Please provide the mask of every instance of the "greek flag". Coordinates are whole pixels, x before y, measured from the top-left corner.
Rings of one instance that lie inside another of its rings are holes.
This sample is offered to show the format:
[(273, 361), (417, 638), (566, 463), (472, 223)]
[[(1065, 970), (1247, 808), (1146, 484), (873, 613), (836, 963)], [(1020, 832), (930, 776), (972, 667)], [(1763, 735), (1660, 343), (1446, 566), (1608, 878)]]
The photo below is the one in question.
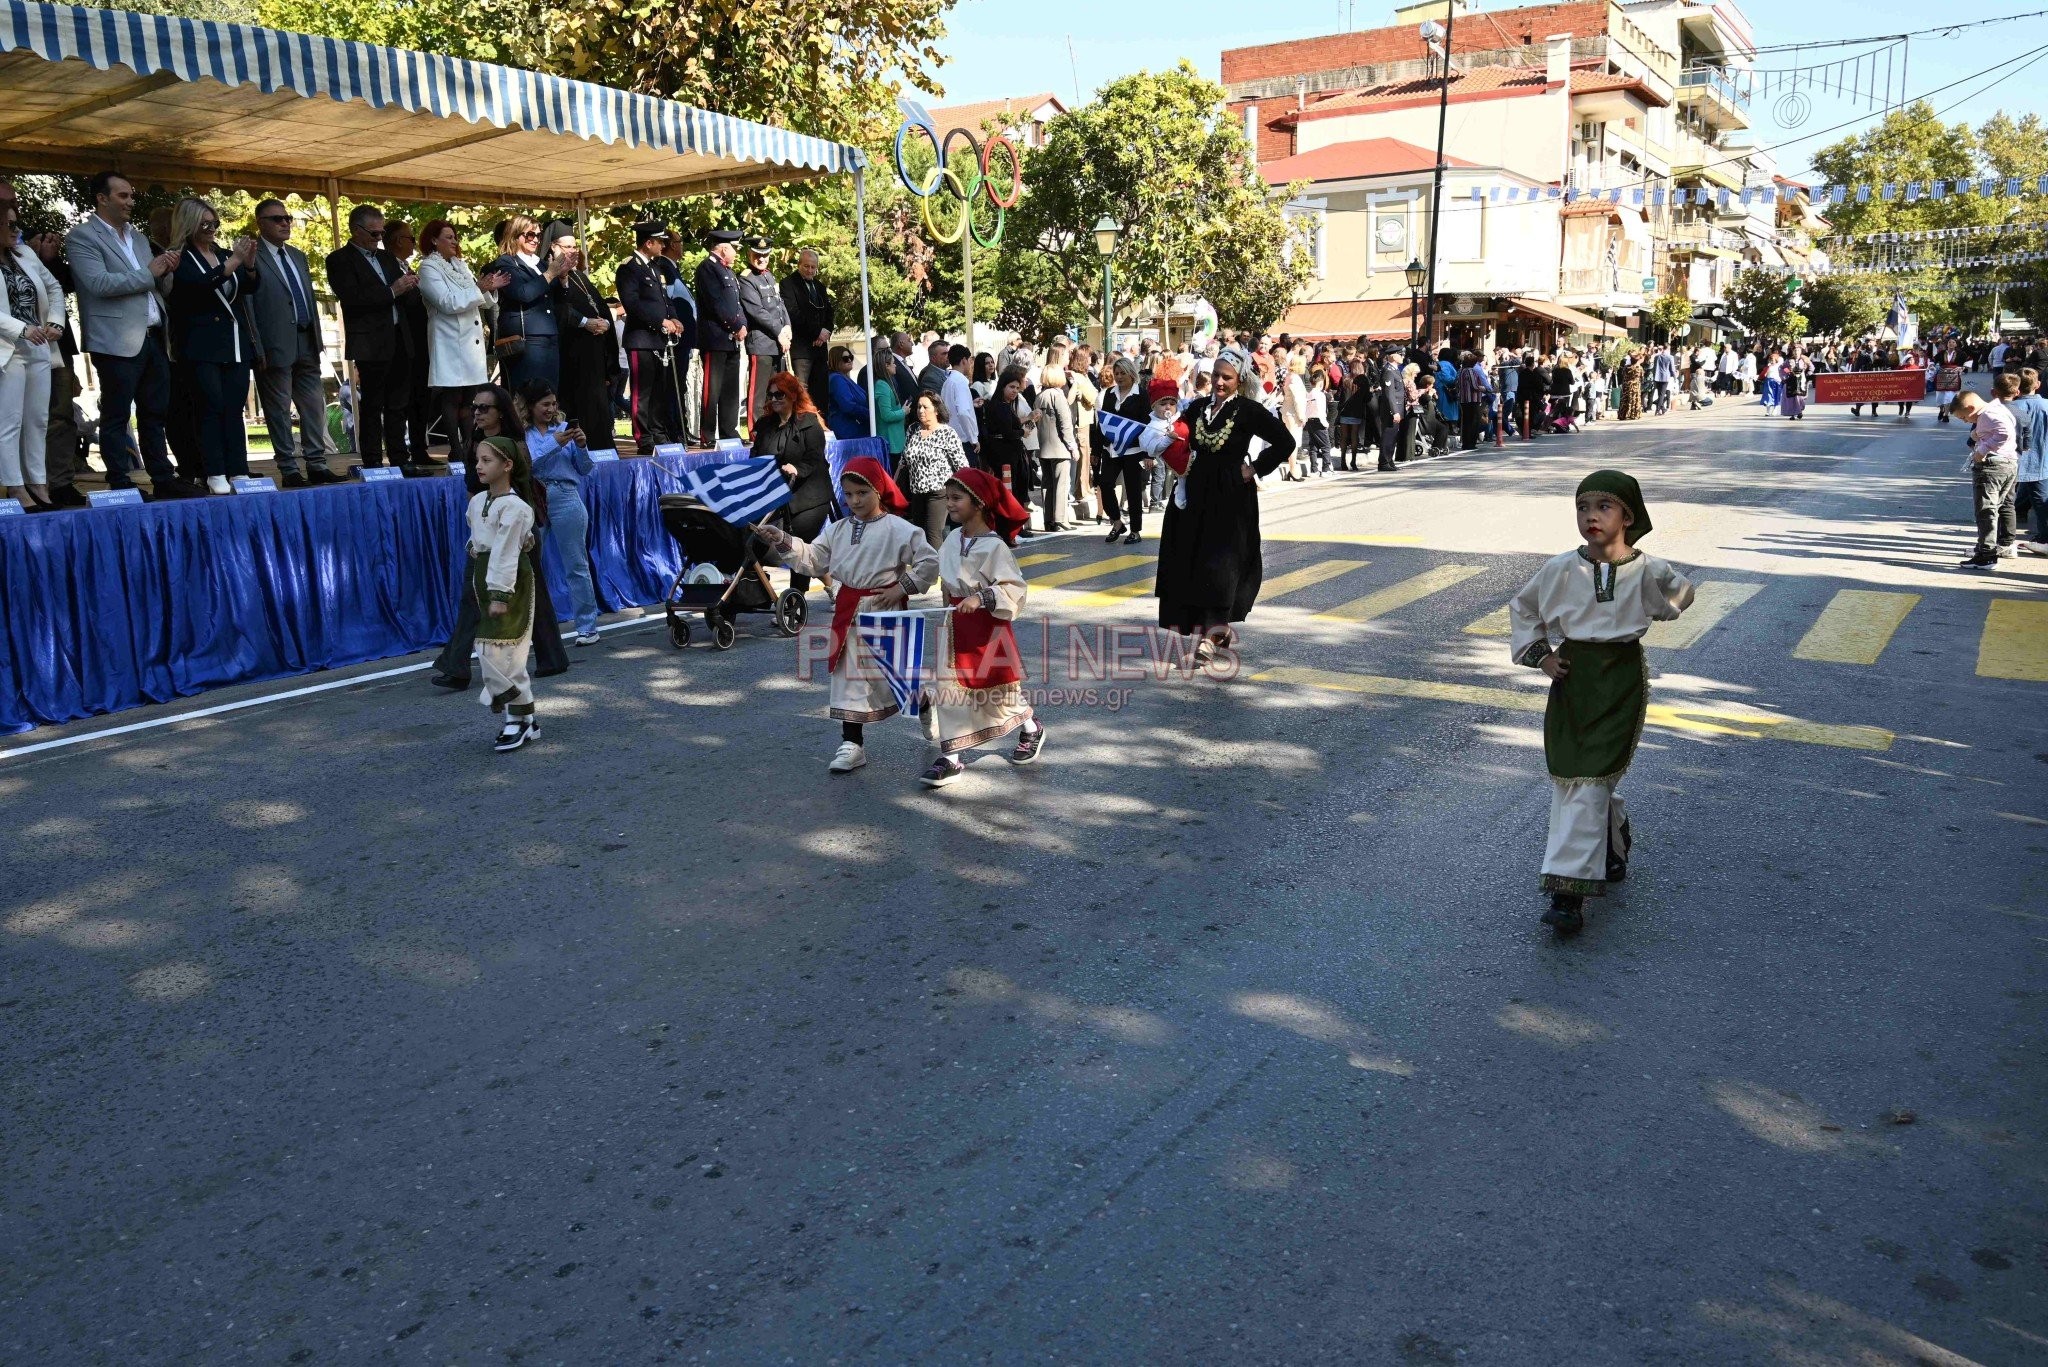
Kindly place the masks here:
[(773, 458), (751, 458), (710, 464), (681, 473), (682, 486), (726, 522), (737, 526), (755, 522), (790, 502), (791, 492)]
[(1126, 455), (1137, 449), (1140, 436), (1144, 431), (1147, 424), (1110, 412), (1100, 412), (1099, 422), (1103, 431), (1110, 441), (1112, 454), (1121, 456)]
[(856, 613), (855, 631), (905, 716), (918, 716), (923, 689), (934, 677), (933, 655), (943, 618), (950, 609), (914, 609), (897, 611)]

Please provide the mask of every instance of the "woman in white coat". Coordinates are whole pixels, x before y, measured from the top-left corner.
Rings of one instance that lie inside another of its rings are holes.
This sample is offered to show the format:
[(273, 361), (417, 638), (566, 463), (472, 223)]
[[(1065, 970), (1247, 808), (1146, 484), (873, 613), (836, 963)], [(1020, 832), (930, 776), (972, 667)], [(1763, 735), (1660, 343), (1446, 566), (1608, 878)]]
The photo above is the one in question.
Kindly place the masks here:
[(479, 388), (488, 383), (488, 352), (483, 315), (486, 298), (509, 281), (505, 272), (488, 273), (479, 280), (462, 256), (459, 235), (447, 220), (433, 220), (422, 229), (419, 290), (428, 314), (429, 385), (436, 393), (442, 427), (449, 433), (451, 461), (468, 463), (471, 434), (460, 421), (459, 407)]
[(64, 298), (59, 284), (32, 249), (17, 238), (18, 203), (13, 188), (0, 181), (0, 485), (28, 511), (51, 509), (45, 464), (45, 442), (50, 406), (52, 367), (58, 355), (65, 318)]

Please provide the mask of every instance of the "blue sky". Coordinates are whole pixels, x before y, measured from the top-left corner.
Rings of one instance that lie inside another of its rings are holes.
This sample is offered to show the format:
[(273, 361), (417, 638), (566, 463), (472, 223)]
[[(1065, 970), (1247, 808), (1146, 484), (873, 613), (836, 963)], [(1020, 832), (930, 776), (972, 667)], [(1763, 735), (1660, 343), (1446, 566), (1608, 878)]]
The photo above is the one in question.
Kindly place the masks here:
[[(1216, 78), (1222, 49), (1392, 23), (1392, 0), (1355, 0), (1348, 26), (1337, 0), (1291, 0), (1255, 5), (1204, 0), (1124, 0), (1112, 6), (1043, 6), (1009, 0), (963, 0), (949, 15), (945, 100), (954, 103), (1050, 90), (1072, 105), (1077, 85), (1084, 100), (1105, 81), (1138, 69), (1165, 69), (1184, 56), (1206, 75)], [(1949, 8), (1902, 4), (1892, 0), (1754, 0), (1745, 7), (1760, 45), (1915, 31), (1939, 22), (1964, 22), (2028, 9), (1964, 0)], [(2048, 15), (1969, 31), (1953, 38), (1921, 37), (1910, 44), (1910, 93), (1917, 95), (2048, 43)], [(1997, 110), (2048, 113), (2048, 54), (2023, 70), (2006, 69), (1932, 97), (1947, 121), (1978, 122)], [(1769, 143), (1793, 139), (1780, 154), (1784, 172), (1798, 174), (1811, 151), (1867, 126), (1871, 117), (1858, 107), (1824, 94), (1813, 99), (1806, 122), (1790, 131), (1776, 126), (1765, 103), (1758, 102), (1757, 139)], [(1513, 0), (1481, 0), (1484, 10), (1514, 9)], [(1816, 136), (1819, 130), (1862, 116), (1850, 127)], [(1971, 94), (2007, 72), (2010, 77), (1981, 95)]]

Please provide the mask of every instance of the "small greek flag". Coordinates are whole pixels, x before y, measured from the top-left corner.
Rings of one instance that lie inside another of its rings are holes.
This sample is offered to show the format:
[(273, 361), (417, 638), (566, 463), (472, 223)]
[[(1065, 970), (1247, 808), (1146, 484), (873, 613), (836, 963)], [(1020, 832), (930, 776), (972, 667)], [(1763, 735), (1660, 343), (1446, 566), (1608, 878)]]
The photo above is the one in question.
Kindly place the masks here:
[(1101, 428), (1110, 441), (1112, 455), (1126, 455), (1137, 449), (1140, 437), (1148, 424), (1109, 412), (1100, 412), (1099, 417)]
[(775, 460), (768, 458), (751, 458), (705, 465), (682, 473), (681, 480), (686, 490), (700, 500), (723, 520), (736, 526), (756, 522), (790, 501), (791, 492)]
[(940, 629), (939, 624), (950, 608), (856, 613), (855, 631), (905, 716), (919, 716), (922, 693), (934, 676), (933, 651)]

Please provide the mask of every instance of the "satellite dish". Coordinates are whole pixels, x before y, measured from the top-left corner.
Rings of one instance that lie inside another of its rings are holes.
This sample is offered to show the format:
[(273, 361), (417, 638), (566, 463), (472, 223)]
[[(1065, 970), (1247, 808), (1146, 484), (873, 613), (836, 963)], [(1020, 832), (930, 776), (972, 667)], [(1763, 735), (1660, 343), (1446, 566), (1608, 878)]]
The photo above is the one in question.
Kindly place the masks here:
[(1445, 28), (1432, 19), (1422, 23), (1419, 27), (1419, 35), (1424, 42), (1432, 44), (1440, 43), (1445, 35)]

